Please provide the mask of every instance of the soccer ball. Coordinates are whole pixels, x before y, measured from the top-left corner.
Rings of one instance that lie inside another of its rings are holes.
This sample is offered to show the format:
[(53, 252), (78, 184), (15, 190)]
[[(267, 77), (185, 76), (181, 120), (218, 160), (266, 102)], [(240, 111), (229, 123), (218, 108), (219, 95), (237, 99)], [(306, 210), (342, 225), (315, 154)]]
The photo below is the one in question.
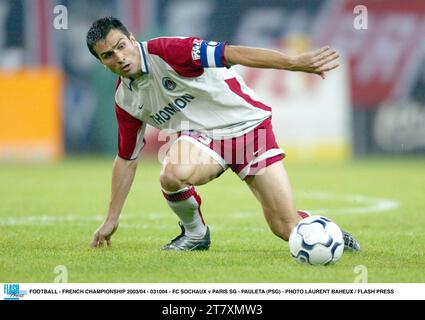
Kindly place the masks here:
[(295, 259), (298, 262), (302, 264), (319, 265), (325, 265), (335, 263), (341, 258), (344, 249), (344, 245), (342, 233), (338, 225), (327, 218), (322, 216), (310, 216), (300, 221), (293, 230), (289, 238), (289, 246), (291, 254)]

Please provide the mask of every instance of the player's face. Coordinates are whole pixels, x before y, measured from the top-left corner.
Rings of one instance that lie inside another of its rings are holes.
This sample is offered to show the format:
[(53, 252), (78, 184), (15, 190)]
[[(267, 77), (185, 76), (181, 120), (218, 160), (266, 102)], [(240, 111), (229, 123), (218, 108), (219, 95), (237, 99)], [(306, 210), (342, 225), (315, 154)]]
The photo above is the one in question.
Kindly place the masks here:
[(94, 48), (100, 58), (101, 63), (111, 70), (112, 72), (124, 77), (133, 79), (142, 76), (140, 54), (136, 40), (131, 33), (129, 38), (123, 34), (120, 30), (112, 29), (108, 34), (105, 40), (98, 41), (95, 45)]

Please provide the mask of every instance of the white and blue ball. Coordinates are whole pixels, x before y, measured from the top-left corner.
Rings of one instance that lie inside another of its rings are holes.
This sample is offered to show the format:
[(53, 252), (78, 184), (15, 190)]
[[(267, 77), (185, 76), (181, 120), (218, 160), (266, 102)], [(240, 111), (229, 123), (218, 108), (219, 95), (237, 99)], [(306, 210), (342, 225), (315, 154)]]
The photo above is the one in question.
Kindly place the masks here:
[(298, 262), (302, 264), (319, 265), (324, 265), (336, 263), (342, 256), (344, 248), (343, 236), (341, 230), (336, 223), (325, 217), (321, 216), (311, 216), (302, 220), (296, 225), (291, 234), (289, 240), (289, 246), (291, 254), (295, 259)]

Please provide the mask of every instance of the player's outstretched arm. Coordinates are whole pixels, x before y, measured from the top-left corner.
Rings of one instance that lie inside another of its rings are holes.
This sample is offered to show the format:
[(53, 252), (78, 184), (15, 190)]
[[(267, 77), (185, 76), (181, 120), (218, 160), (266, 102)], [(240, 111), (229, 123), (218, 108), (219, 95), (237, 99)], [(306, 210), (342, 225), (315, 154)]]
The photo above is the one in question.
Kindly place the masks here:
[(131, 161), (123, 159), (117, 156), (114, 162), (112, 173), (112, 181), (111, 196), (108, 213), (107, 217), (100, 227), (95, 231), (91, 245), (92, 248), (102, 247), (106, 240), (107, 246), (112, 246), (111, 238), (118, 227), (120, 214), (130, 189), (136, 172), (138, 160), (133, 160)]
[(325, 73), (338, 67), (339, 65), (336, 61), (340, 55), (336, 51), (328, 46), (323, 47), (313, 51), (300, 54), (294, 56), (290, 56), (275, 50), (259, 48), (227, 45), (225, 48), (225, 58), (230, 65), (240, 64), (245, 66), (259, 68), (267, 68), (280, 69), (294, 71), (299, 71), (316, 74), (325, 79)]

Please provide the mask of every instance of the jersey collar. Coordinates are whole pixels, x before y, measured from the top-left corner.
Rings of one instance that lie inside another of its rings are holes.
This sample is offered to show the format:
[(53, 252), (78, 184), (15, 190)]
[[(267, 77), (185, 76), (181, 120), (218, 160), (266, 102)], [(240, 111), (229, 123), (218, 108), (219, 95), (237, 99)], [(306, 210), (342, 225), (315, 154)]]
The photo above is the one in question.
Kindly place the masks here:
[[(149, 73), (146, 56), (145, 50), (142, 43), (137, 42), (137, 45), (139, 50), (141, 62), (141, 69), (144, 75)], [(133, 80), (123, 77), (121, 77), (122, 80), (129, 89), (132, 90), (132, 85), (135, 80)]]
[(145, 50), (142, 43), (137, 42), (137, 43), (139, 49), (141, 60), (141, 68), (143, 73), (149, 73), (149, 71), (147, 63)]

